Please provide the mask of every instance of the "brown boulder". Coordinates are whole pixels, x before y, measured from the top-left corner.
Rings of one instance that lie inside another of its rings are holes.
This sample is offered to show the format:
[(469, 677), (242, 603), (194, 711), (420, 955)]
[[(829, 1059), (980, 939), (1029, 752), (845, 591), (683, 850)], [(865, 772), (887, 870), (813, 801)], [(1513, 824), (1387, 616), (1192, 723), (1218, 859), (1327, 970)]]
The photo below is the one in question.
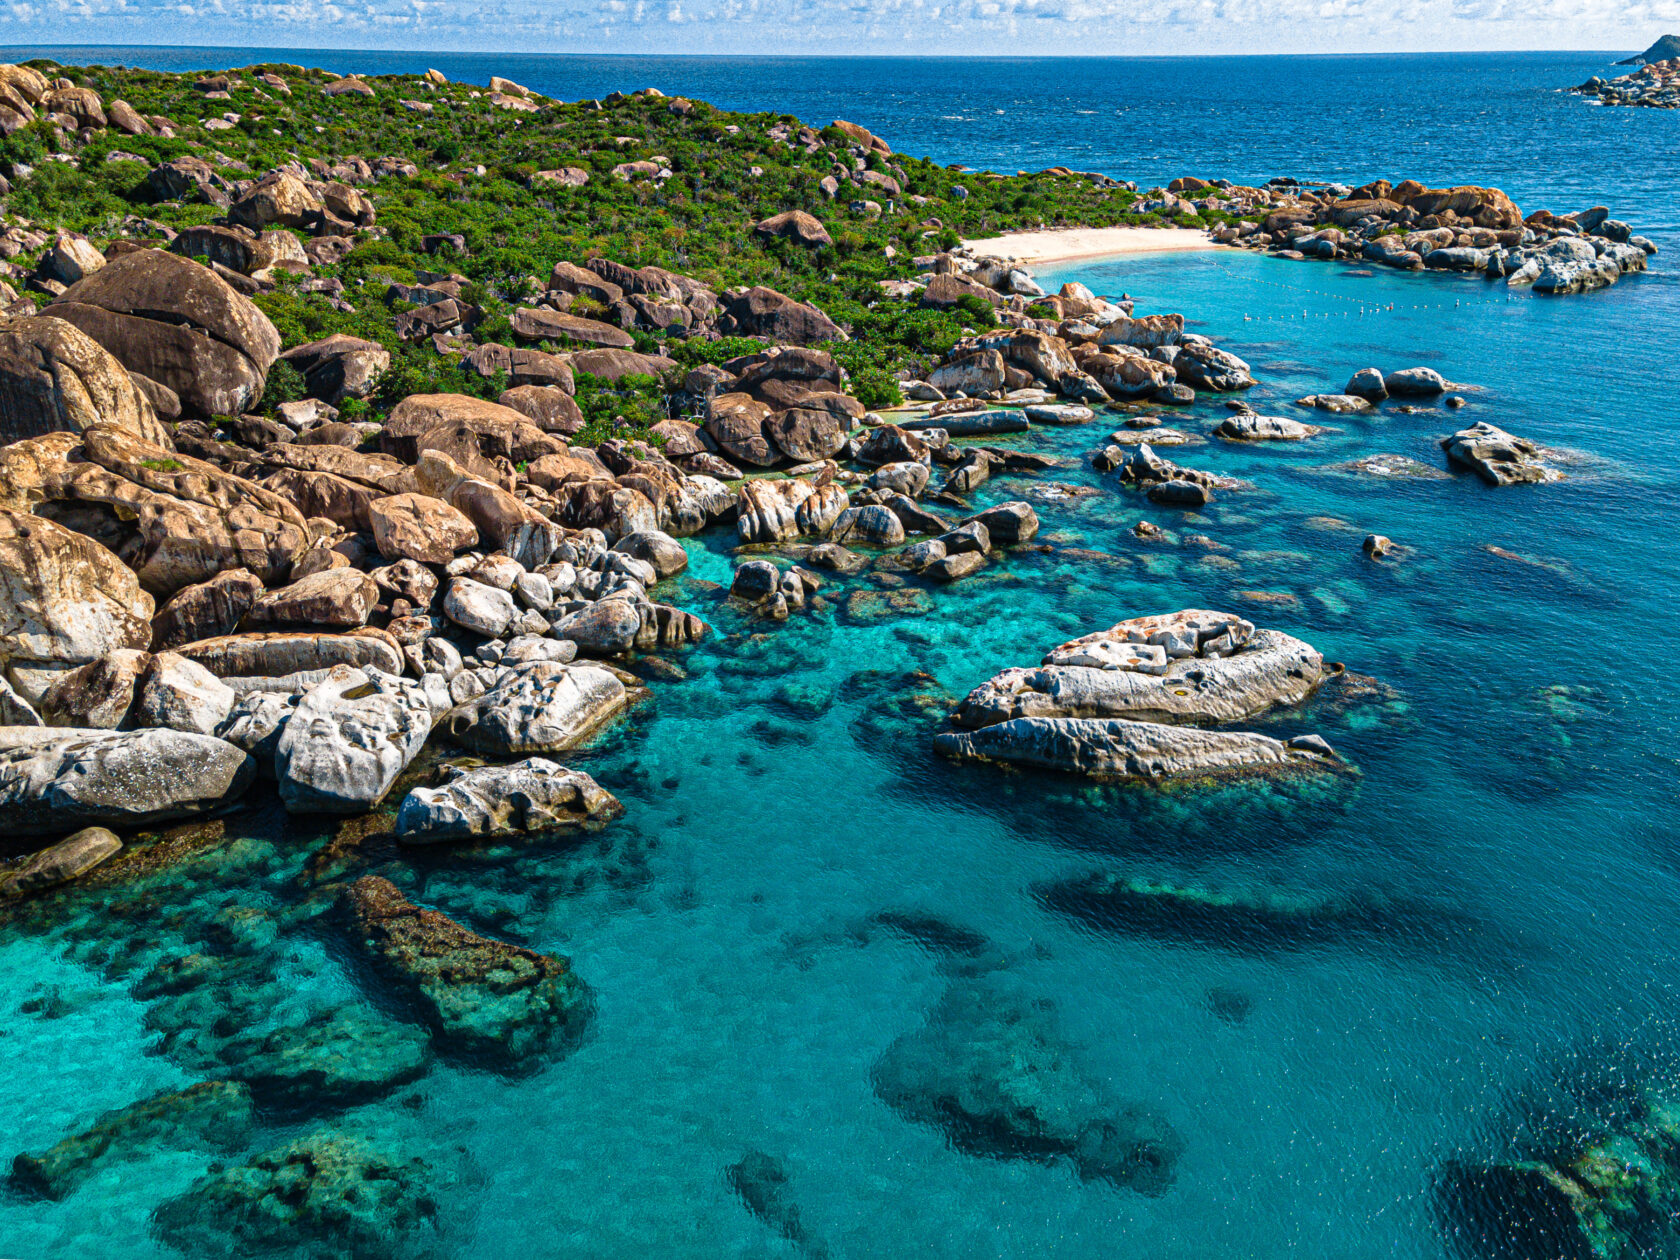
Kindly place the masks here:
[[(94, 540), (29, 513), (0, 509), (0, 662), (15, 685), (21, 682), (15, 670), (83, 664), (119, 648), (146, 649), (150, 644), (153, 600), (119, 558)], [(19, 689), (38, 697), (40, 688), (21, 685)]]
[(807, 463), (832, 458), (844, 448), (850, 427), (834, 410), (800, 407), (777, 412), (765, 427), (773, 442), (788, 458), (797, 463)]
[(154, 649), (161, 651), (199, 640), (231, 634), (264, 589), (261, 580), (245, 569), (231, 569), (205, 582), (184, 588), (171, 597), (152, 619), (152, 641)]
[(572, 353), (567, 358), (574, 372), (587, 374), (606, 381), (615, 382), (631, 375), (645, 375), (660, 378), (680, 371), (680, 365), (671, 359), (621, 349), (599, 349)]
[(232, 568), (246, 567), (268, 585), (284, 581), (296, 556), (310, 543), (303, 513), (280, 495), (208, 463), (134, 439), (115, 429), (95, 426), (83, 435), (81, 463), (67, 464), (41, 488), (41, 511), (107, 543), (132, 567), (147, 590), (164, 596)]
[(188, 259), (159, 250), (145, 249), (121, 255), (73, 286), (47, 308), (48, 313), (75, 324), (129, 368), (174, 391), (186, 411), (195, 415), (238, 414), (249, 409), (262, 393), (268, 368), (280, 351), (280, 336), (262, 311), (212, 271)]
[(49, 315), (13, 319), (0, 326), (0, 445), (57, 431), (79, 432), (95, 425), (111, 425), (164, 448), (173, 447), (166, 428), (159, 421), (149, 398), (115, 357), (75, 325)]
[(334, 334), (328, 337), (292, 348), (279, 356), (304, 374), (308, 395), (335, 405), (347, 398), (365, 398), (371, 393), (377, 378), (390, 367), (391, 353), (378, 343), (343, 334)]
[(725, 454), (744, 463), (762, 467), (772, 466), (781, 461), (781, 453), (767, 432), (767, 424), (772, 414), (770, 406), (744, 393), (729, 393), (713, 398), (709, 405), (705, 431)]
[(726, 291), (721, 300), (734, 332), (740, 335), (764, 336), (781, 343), (804, 346), (832, 340), (843, 341), (848, 339), (844, 331), (816, 307), (798, 302), (770, 288), (757, 286)]
[(409, 559), (432, 564), (446, 564), (457, 552), (478, 543), (478, 530), (466, 516), (440, 499), (416, 493), (408, 493), (375, 500), (369, 507), (370, 528), (381, 556), (390, 561)]
[(813, 216), (803, 211), (791, 210), (770, 217), (754, 225), (754, 232), (767, 237), (788, 239), (810, 248), (833, 245), (832, 238), (821, 222)]
[[(306, 518), (326, 519), (349, 531), (369, 530), (369, 506), (375, 500), (386, 495), (386, 491), (340, 477), (331, 473), (289, 468), (281, 468), (263, 479), (258, 484), (287, 500)], [(338, 450), (334, 447), (312, 447), (308, 450)]]
[(1513, 229), (1522, 226), (1523, 220), (1520, 210), (1504, 192), (1498, 189), (1464, 186), (1435, 190), (1409, 187), (1414, 181), (1409, 181), (1394, 190), (1394, 199), (1424, 215), (1440, 215), (1450, 212), (1481, 227), (1493, 229)]
[(294, 228), (306, 228), (316, 224), (325, 208), (302, 180), (286, 172), (274, 171), (263, 177), (228, 208), (228, 218), (235, 223), (258, 230), (278, 224)]
[(502, 552), (532, 570), (547, 562), (563, 538), (563, 529), (504, 489), (471, 475), (439, 450), (425, 450), (416, 465), (415, 476), (421, 492), (445, 501), (472, 522), (485, 546)]
[(177, 649), (178, 655), (201, 665), (220, 678), (245, 677), (282, 677), (302, 671), (329, 669), (340, 664), (400, 675), (406, 665), (399, 643), (387, 632), (366, 627), (343, 633), (321, 633), (294, 631), (241, 633), (188, 643)]
[(520, 412), (545, 432), (566, 435), (574, 434), (586, 426), (583, 413), (570, 393), (561, 387), (525, 384), (505, 391), (497, 398), (498, 404)]
[(108, 121), (97, 92), (88, 88), (70, 87), (56, 89), (48, 94), (42, 104), (43, 109), (49, 113), (65, 114), (75, 120), (78, 128), (104, 128)]
[(885, 141), (860, 125), (845, 120), (834, 120), (831, 125), (845, 134), (852, 142), (872, 151), (887, 155), (892, 154), (891, 146)]
[(407, 396), (391, 410), (379, 436), (383, 451), (409, 464), (416, 462), (429, 434), (448, 424), (461, 426), (477, 435), (484, 455), (501, 455), (517, 463), (562, 449), (563, 443), (543, 432), (519, 411), (487, 400), (459, 394), (424, 394)]
[(498, 372), (506, 373), (509, 385), (555, 387), (570, 395), (575, 389), (572, 367), (565, 357), (526, 347), (511, 347), (496, 343), (486, 343), (475, 348), (461, 358), (464, 366), (486, 378), (494, 377)]
[(245, 624), (254, 628), (292, 626), (323, 626), (350, 628), (364, 626), (378, 599), (378, 587), (370, 577), (352, 568), (335, 568), (318, 571), (259, 597), (247, 613)]
[(516, 309), (510, 320), (515, 335), (530, 340), (567, 340), (608, 348), (624, 349), (634, 346), (634, 338), (623, 330), (601, 322), (561, 312), (522, 307)]

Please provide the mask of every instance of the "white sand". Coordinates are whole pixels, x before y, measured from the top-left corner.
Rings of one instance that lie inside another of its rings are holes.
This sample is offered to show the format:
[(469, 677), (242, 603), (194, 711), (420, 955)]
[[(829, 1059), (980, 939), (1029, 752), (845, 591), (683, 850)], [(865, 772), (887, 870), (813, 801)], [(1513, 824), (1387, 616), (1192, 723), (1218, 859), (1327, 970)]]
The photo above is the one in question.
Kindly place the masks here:
[(1111, 227), (1028, 232), (964, 241), (977, 254), (1001, 257), (1023, 263), (1038, 263), (1110, 256), (1208, 249), (1216, 247), (1203, 230), (1180, 228)]

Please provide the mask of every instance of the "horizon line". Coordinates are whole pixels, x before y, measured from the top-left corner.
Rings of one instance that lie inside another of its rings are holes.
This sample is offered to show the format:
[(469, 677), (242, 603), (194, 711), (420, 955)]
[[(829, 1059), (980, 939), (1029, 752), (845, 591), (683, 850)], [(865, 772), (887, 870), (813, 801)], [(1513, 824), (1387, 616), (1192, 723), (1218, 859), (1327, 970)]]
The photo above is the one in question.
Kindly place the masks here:
[(1624, 49), (1531, 48), (1480, 48), (1315, 52), (1128, 53), (1036, 53), (1032, 54), (968, 53), (757, 53), (711, 52), (671, 53), (577, 50), (538, 52), (519, 50), (359, 47), (265, 44), (216, 45), (212, 44), (80, 43), (28, 43), (0, 44), (0, 51), (37, 49), (68, 50), (124, 49), (193, 52), (287, 51), (292, 52), (366, 54), (371, 53), (419, 55), (545, 58), (580, 57), (620, 59), (702, 60), (720, 59), (833, 61), (892, 60), (1042, 61), (1061, 60), (1097, 61), (1255, 59), (1310, 59), (1430, 56), (1488, 56), (1557, 53), (1610, 56), (1628, 51)]

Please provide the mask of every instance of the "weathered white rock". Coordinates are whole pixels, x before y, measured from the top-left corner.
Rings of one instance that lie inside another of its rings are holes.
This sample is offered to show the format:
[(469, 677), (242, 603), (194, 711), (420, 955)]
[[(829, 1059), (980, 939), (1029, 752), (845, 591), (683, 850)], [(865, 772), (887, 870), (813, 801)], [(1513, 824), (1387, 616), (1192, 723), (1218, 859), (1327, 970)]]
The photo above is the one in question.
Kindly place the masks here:
[(205, 813), (239, 796), (253, 780), (256, 766), (241, 748), (213, 737), (157, 729), (125, 732), (34, 727), (0, 727), (0, 832), (13, 835), (60, 834), (85, 825), (138, 826)]
[(830, 532), (832, 541), (844, 544), (863, 542), (885, 547), (892, 547), (903, 543), (905, 536), (903, 524), (891, 510), (881, 505), (869, 505), (860, 507), (850, 507), (839, 516)]
[(746, 544), (788, 541), (799, 536), (796, 510), (812, 493), (812, 485), (804, 480), (796, 478), (776, 481), (764, 479), (748, 480), (741, 485), (737, 500), (737, 531), (741, 542)]
[(634, 600), (614, 597), (604, 599), (556, 622), (553, 631), (557, 638), (572, 641), (580, 652), (591, 655), (604, 656), (620, 654), (634, 647), (643, 622), (637, 603)]
[(164, 728), (206, 735), (212, 735), (227, 718), (237, 693), (204, 667), (173, 652), (160, 652), (153, 656), (141, 681), (139, 695), (131, 715), (135, 726)]
[(1150, 781), (1285, 769), (1289, 767), (1322, 768), (1328, 763), (1324, 756), (1257, 733), (1220, 731), (1117, 719), (1061, 718), (1018, 718), (974, 731), (948, 732), (935, 737), (935, 750), (953, 759), (995, 761), (1109, 778)]
[(437, 788), (418, 787), (410, 791), (399, 809), (395, 830), (398, 841), (417, 844), (547, 831), (572, 826), (604, 823), (622, 811), (619, 802), (590, 776), (542, 758), (532, 758), (514, 765), (473, 768), (444, 767), (445, 783)]
[(1267, 416), (1249, 413), (1227, 416), (1215, 430), (1217, 436), (1236, 441), (1302, 440), (1323, 431), (1320, 427), (1305, 424), (1287, 417)]
[(1054, 648), (1039, 667), (1006, 669), (973, 690), (952, 718), (958, 726), (981, 727), (1021, 717), (1122, 718), (1149, 721), (1230, 721), (1255, 716), (1273, 707), (1300, 703), (1325, 679), (1324, 658), (1307, 643), (1275, 630), (1258, 630), (1240, 617), (1204, 610), (1187, 610), (1174, 614), (1133, 619)]
[(462, 576), (453, 578), (444, 598), (443, 611), (448, 619), (463, 628), (490, 638), (499, 637), (506, 633), (517, 612), (513, 597), (505, 590)]
[(380, 672), (334, 667), (328, 679), (305, 693), (285, 724), (275, 747), (275, 772), (282, 801), (290, 813), (362, 813), (380, 802), (400, 773), (421, 750), (432, 728), (432, 712), (423, 690), (415, 684)]
[(489, 755), (505, 756), (558, 751), (580, 743), (627, 704), (629, 693), (616, 674), (599, 666), (540, 662), (517, 669), (512, 677), (450, 711), (444, 718), (444, 729), (451, 739), (469, 749)]

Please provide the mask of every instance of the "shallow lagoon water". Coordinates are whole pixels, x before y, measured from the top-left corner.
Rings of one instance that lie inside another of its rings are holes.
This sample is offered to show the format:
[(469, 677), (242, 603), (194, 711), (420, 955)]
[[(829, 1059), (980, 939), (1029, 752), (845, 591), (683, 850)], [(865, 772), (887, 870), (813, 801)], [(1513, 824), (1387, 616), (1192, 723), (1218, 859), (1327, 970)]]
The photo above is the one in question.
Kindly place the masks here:
[[(1673, 1038), (1680, 845), (1673, 810), (1680, 686), (1671, 667), (1680, 458), (1663, 364), (1680, 342), (1680, 291), (1668, 268), (1591, 296), (1547, 301), (1482, 283), (1214, 253), (1047, 268), (1153, 310), (1177, 310), (1255, 365), (1257, 410), (1300, 415), (1290, 399), (1339, 388), (1357, 367), (1429, 364), (1465, 387), (1468, 409), (1321, 418), (1337, 430), (1297, 445), (1173, 447), (1167, 457), (1249, 479), (1196, 518), (1151, 507), (1082, 458), (1121, 418), (1008, 440), (1065, 459), (1051, 474), (991, 482), (979, 499), (1030, 498), (1045, 522), (1039, 539), (966, 582), (885, 608), (867, 579), (833, 584), (830, 607), (773, 628), (740, 616), (703, 584), (728, 580), (731, 536), (691, 539), (692, 568), (668, 595), (717, 627), (631, 719), (575, 759), (624, 800), (626, 816), (602, 832), (507, 849), (368, 857), (414, 896), (487, 933), (568, 955), (596, 994), (596, 1014), (583, 1045), (532, 1074), (506, 1078), (446, 1059), (351, 1117), (436, 1159), (443, 1210), (431, 1249), (458, 1257), (784, 1256), (801, 1250), (745, 1209), (724, 1171), (752, 1149), (783, 1159), (813, 1255), (976, 1257), (1449, 1255), (1434, 1185), (1445, 1160), (1500, 1155), (1591, 1119), (1579, 1087), (1660, 1077)], [(1322, 732), (1359, 770), (1339, 782), (1155, 793), (946, 765), (928, 752), (943, 706), (1003, 665), (1034, 662), (1048, 645), (1123, 617), (1191, 606), (1229, 608), (1293, 633), (1384, 686), (1379, 701), (1279, 714), (1265, 729)], [(264, 807), (231, 816), (227, 834), (254, 838), (156, 881), (145, 904), (113, 910), (108, 889), (68, 892), (0, 933), (0, 1044), (30, 1083), (0, 1095), (0, 1154), (40, 1150), (109, 1109), (198, 1078), (160, 1046), (155, 1006), (132, 991), (151, 961), (200, 946), (213, 907), (253, 906), (278, 916), (279, 1026), (327, 1004), (380, 1009), (331, 922), (297, 915), (315, 885), (301, 876), (329, 835)], [(918, 1029), (953, 985), (1053, 1006), (1067, 1053), (1116, 1097), (1164, 1114), (1185, 1143), (1171, 1188), (1154, 1197), (1079, 1177), (1068, 1161), (977, 1157), (885, 1104), (876, 1077), (887, 1048)], [(223, 1154), (178, 1149), (107, 1168), (58, 1205), (0, 1195), (0, 1253), (168, 1256), (149, 1215)], [(1578, 456), (1558, 483), (1493, 491), (1467, 475), (1413, 481), (1323, 470), (1380, 451), (1444, 469), (1438, 437), (1479, 417)], [(1301, 931), (1265, 914), (1154, 912), (1077, 895), (1092, 872), (1326, 910)], [(253, 1152), (312, 1126), (321, 1107), (266, 1112)], [(1226, 412), (1211, 398), (1164, 421), (1205, 438)], [(1359, 554), (1364, 532), (1388, 533), (1406, 550), (1379, 566)], [(1140, 543), (1129, 528), (1147, 517), (1176, 541)], [(237, 950), (237, 919), (221, 919), (209, 944)], [(1052, 481), (1100, 490), (1089, 498), (1047, 496)]]

